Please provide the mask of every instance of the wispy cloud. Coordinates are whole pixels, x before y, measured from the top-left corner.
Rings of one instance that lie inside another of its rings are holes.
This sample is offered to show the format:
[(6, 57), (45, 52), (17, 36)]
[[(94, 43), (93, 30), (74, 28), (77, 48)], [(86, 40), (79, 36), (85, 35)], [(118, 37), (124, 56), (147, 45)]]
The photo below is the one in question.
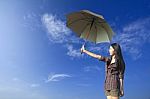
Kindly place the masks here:
[(41, 19), (43, 24), (46, 28), (48, 37), (50, 42), (54, 43), (58, 43), (59, 44), (63, 43), (64, 45), (67, 49), (68, 50), (67, 55), (71, 57), (81, 57), (80, 50), (81, 49), (75, 49), (73, 45), (75, 44), (79, 44), (81, 43), (79, 39), (80, 38), (75, 37), (75, 35), (72, 35), (70, 30), (68, 30), (70, 29), (66, 27), (66, 22), (59, 19), (59, 17), (58, 19), (56, 15), (50, 14), (44, 14)]
[[(125, 52), (131, 56), (135, 60), (141, 57), (142, 56), (141, 49), (143, 45), (147, 42), (149, 43), (150, 41), (150, 29), (149, 31), (150, 25), (150, 17), (147, 18), (139, 19), (135, 21), (131, 22), (123, 27), (122, 29), (115, 29), (119, 32), (117, 32), (113, 39), (113, 42), (118, 42), (121, 46), (124, 52)], [(68, 50), (67, 55), (71, 57), (82, 57), (82, 55), (80, 53), (80, 49), (78, 49), (73, 45), (78, 45), (82, 43), (78, 37), (72, 36), (71, 31), (67, 28), (65, 24), (66, 22), (59, 19), (56, 15), (50, 14), (44, 14), (41, 19), (44, 26), (46, 28), (48, 37), (50, 41), (51, 42), (60, 44), (63, 43)], [(103, 51), (107, 51), (107, 46), (104, 47), (103, 44), (100, 46), (93, 46), (88, 48), (89, 50), (99, 52)], [(70, 44), (67, 43), (71, 42), (70, 43)]]
[(41, 29), (42, 25), (41, 24), (40, 18), (41, 16), (40, 15), (35, 13), (36, 12), (32, 12), (28, 13), (25, 13), (25, 14), (22, 19), (23, 19), (23, 21), (22, 26), (32, 31), (37, 31), (37, 29)]
[(43, 24), (46, 28), (47, 30), (47, 34), (49, 38), (50, 41), (54, 43), (62, 43), (67, 41), (68, 39), (66, 38), (70, 35), (70, 31), (66, 26), (65, 22), (64, 22), (59, 19), (58, 19), (56, 15), (49, 14), (45, 14), (41, 17), (43, 18), (41, 19)]
[(60, 81), (66, 78), (71, 77), (73, 77), (67, 74), (51, 74), (49, 75), (47, 80), (45, 80), (46, 83), (54, 81)]
[(82, 42), (79, 38), (74, 35), (72, 35), (70, 30), (66, 27), (66, 22), (61, 20), (62, 19), (57, 18), (57, 16), (52, 14), (44, 14), (41, 19), (44, 26), (46, 28), (48, 37), (50, 42), (53, 43), (62, 44), (63, 42), (63, 46), (66, 48), (67, 48), (68, 51), (67, 51), (66, 55), (70, 56), (72, 58), (79, 58), (83, 56), (83, 53), (81, 56), (80, 49), (81, 48), (76, 49), (74, 45), (78, 45), (80, 44), (81, 46)]
[(110, 45), (109, 43), (103, 43), (97, 44), (89, 43), (91, 44), (87, 47), (88, 49), (89, 50), (93, 52), (95, 52), (98, 53), (96, 52), (101, 53), (107, 53), (108, 51), (108, 49)]
[(35, 88), (40, 86), (40, 84), (31, 84), (30, 87)]
[(132, 58), (136, 60), (137, 59), (141, 57), (142, 55), (141, 50), (142, 52), (142, 48), (145, 43), (150, 43), (150, 28), (149, 30), (150, 26), (150, 17), (142, 19), (135, 20), (137, 21), (132, 22), (125, 26), (123, 28), (120, 33), (118, 29), (118, 33), (119, 32), (116, 36), (113, 41), (118, 42), (120, 43), (124, 52), (126, 52), (132, 56)]
[[(140, 58), (141, 56), (142, 58), (142, 48), (146, 43), (150, 43), (150, 24), (149, 26), (150, 22), (150, 17), (148, 17), (146, 18), (138, 19), (134, 21), (130, 22), (127, 24), (122, 27), (124, 28), (117, 28), (117, 27), (114, 23), (114, 27), (117, 32), (115, 36), (113, 37), (113, 41), (111, 42), (116, 42), (120, 44), (122, 48), (123, 52), (127, 53), (128, 55), (132, 57), (133, 60), (136, 60)], [(106, 44), (102, 45), (100, 46), (90, 47), (89, 49), (93, 51), (107, 51), (108, 49)]]
[(13, 84), (18, 84), (23, 83), (23, 84), (27, 86), (25, 87), (31, 87), (32, 88), (39, 87), (41, 85), (37, 83), (33, 83), (25, 81), (22, 79), (17, 78), (19, 77), (15, 77), (11, 80), (15, 83)]
[(87, 66), (83, 68), (84, 72), (87, 72), (98, 71), (98, 72), (102, 70), (101, 69), (99, 66)]
[(72, 57), (80, 57), (84, 55), (80, 53), (80, 49), (77, 49), (73, 48), (73, 45), (67, 45), (67, 49), (68, 49), (67, 55), (71, 56)]
[(24, 99), (50, 99), (50, 96), (45, 94), (44, 92), (37, 88), (38, 89), (33, 89), (39, 85), (37, 84), (32, 84), (27, 81), (24, 80), (18, 77), (13, 77), (12, 79), (8, 79), (3, 82), (1, 82), (0, 87), (0, 99), (21, 99), (19, 98)]
[(19, 81), (20, 80), (16, 77), (15, 77), (11, 80), (15, 81)]

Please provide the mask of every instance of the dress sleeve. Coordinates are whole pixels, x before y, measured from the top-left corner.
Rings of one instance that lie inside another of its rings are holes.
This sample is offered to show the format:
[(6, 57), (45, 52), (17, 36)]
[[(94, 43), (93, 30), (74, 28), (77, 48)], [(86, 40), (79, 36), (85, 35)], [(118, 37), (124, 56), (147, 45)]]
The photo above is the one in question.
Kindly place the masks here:
[(125, 66), (125, 64), (123, 64), (120, 69), (119, 72), (119, 77), (120, 79), (124, 79)]
[(110, 58), (108, 57), (101, 56), (102, 57), (98, 59), (101, 61), (108, 62), (110, 61)]

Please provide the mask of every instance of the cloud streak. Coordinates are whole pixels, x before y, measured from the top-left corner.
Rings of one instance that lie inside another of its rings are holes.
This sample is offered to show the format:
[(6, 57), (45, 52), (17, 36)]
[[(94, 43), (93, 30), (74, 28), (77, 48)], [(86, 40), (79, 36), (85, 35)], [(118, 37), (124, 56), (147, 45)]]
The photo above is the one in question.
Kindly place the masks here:
[(51, 82), (61, 81), (62, 80), (69, 77), (73, 77), (67, 74), (51, 74), (49, 75), (47, 80), (45, 80), (46, 83)]

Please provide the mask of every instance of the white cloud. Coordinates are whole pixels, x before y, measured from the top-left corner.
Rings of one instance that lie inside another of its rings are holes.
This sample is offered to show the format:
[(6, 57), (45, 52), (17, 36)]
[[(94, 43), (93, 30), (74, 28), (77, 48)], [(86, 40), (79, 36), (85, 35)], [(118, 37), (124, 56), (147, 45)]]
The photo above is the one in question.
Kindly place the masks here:
[(71, 77), (73, 77), (67, 74), (51, 74), (47, 77), (49, 78), (45, 81), (46, 83), (54, 81), (59, 81), (66, 78)]
[(41, 86), (38, 84), (31, 84), (30, 87), (35, 88)]
[[(113, 39), (113, 42), (118, 42), (121, 46), (124, 52), (125, 52), (131, 56), (135, 60), (141, 57), (142, 56), (141, 49), (144, 43), (145, 44), (147, 41), (149, 44), (150, 40), (150, 24), (150, 17), (146, 18), (145, 18), (137, 20), (126, 25), (121, 29), (117, 29), (116, 27), (116, 30), (118, 30), (118, 34), (117, 32)], [(46, 26), (48, 37), (50, 42), (57, 43), (59, 44), (64, 43), (65, 46), (68, 50), (67, 55), (71, 57), (79, 57), (77, 58), (84, 56), (80, 54), (80, 49), (75, 49), (75, 45), (78, 45), (82, 43), (80, 38), (76, 37), (71, 35), (71, 31), (67, 28), (65, 22), (57, 18), (58, 17), (52, 14), (44, 14), (41, 19), (44, 26), (45, 28)], [(107, 46), (104, 47), (103, 44), (100, 46), (93, 46), (88, 48), (89, 50), (99, 52), (103, 51), (107, 51)], [(67, 44), (70, 42), (72, 44)]]
[(74, 50), (73, 45), (67, 45), (67, 49), (68, 49), (67, 55), (71, 56), (72, 57), (80, 57), (84, 55), (82, 53), (81, 55), (80, 49), (75, 49)]
[(48, 36), (50, 41), (54, 43), (62, 43), (67, 41), (68, 39), (66, 38), (70, 35), (70, 31), (66, 26), (65, 22), (64, 22), (59, 19), (54, 15), (50, 14), (45, 14), (41, 17), (43, 18), (41, 19), (44, 26), (46, 27)]
[(79, 57), (81, 56), (80, 52), (80, 48), (78, 51), (78, 49), (74, 49), (73, 44), (79, 44), (81, 43), (80, 38), (76, 37), (74, 36), (76, 35), (71, 35), (71, 30), (70, 32), (69, 28), (66, 27), (66, 22), (63, 21), (57, 18), (58, 17), (52, 14), (44, 14), (41, 19), (44, 26), (44, 28), (45, 26), (47, 30), (47, 34), (50, 42), (59, 44), (64, 43), (64, 45), (68, 50), (67, 55), (71, 57)]
[(147, 18), (141, 19), (140, 19), (130, 23), (123, 28), (121, 32), (117, 33), (116, 37), (113, 40), (113, 41), (118, 42), (119, 42), (122, 47), (123, 51), (126, 52), (131, 55), (134, 60), (135, 60), (141, 57), (142, 55), (142, 48), (145, 43), (150, 43), (150, 17)]
[(108, 49), (110, 44), (109, 43), (105, 43), (97, 44), (89, 43), (91, 44), (87, 47), (90, 51), (95, 52), (99, 52), (97, 53), (101, 52), (99, 53), (104, 53), (108, 52)]
[(19, 81), (20, 80), (16, 77), (15, 77), (11, 80), (15, 81)]
[[(142, 55), (142, 48), (146, 43), (150, 43), (150, 24), (149, 26), (150, 22), (150, 17), (146, 17), (148, 18), (139, 19), (129, 23), (130, 24), (125, 25), (122, 29), (118, 29), (116, 28), (117, 32), (118, 31), (114, 37), (113, 36), (113, 41), (111, 42), (117, 42), (121, 45), (123, 52), (127, 53), (129, 55), (135, 60), (139, 59)], [(100, 48), (100, 46), (90, 47), (89, 49), (93, 51), (95, 50), (98, 51), (106, 51), (109, 49), (104, 45), (103, 47), (103, 44)]]
[[(124, 52), (131, 56), (134, 60), (139, 59), (142, 55), (142, 48), (145, 43), (150, 43), (150, 24), (149, 26), (150, 22), (150, 17), (146, 17), (148, 18), (139, 19), (135, 21), (131, 22), (123, 27), (122, 29), (118, 29), (116, 28), (117, 32), (118, 31), (114, 37), (113, 36), (113, 41), (111, 42), (117, 42), (121, 45), (123, 52)], [(103, 47), (103, 44), (101, 48), (100, 46), (91, 47), (88, 49), (95, 51), (93, 50), (100, 51), (106, 51), (109, 49), (104, 45)]]
[[(21, 79), (17, 78), (19, 77), (15, 77), (9, 80), (10, 79), (8, 79), (3, 82), (1, 82), (0, 87), (0, 99), (49, 99), (49, 96), (42, 92), (45, 90), (40, 91), (42, 90), (40, 89), (36, 89), (36, 90), (32, 88), (33, 87), (35, 87), (35, 85), (37, 86), (37, 84), (33, 84), (31, 84)], [(32, 85), (32, 87), (31, 86), (29, 85)]]
[(86, 72), (97, 71), (101, 71), (101, 68), (98, 66), (87, 66), (85, 67), (84, 68), (84, 72)]
[(89, 47), (89, 50), (96, 51), (104, 50), (101, 48), (103, 47), (98, 46), (100, 47), (96, 46), (94, 47)]
[(25, 13), (25, 15), (23, 17), (23, 21), (22, 26), (28, 29), (29, 30), (34, 31), (38, 31), (36, 30), (41, 29), (42, 25), (41, 26), (40, 15), (33, 12), (29, 12), (31, 13)]

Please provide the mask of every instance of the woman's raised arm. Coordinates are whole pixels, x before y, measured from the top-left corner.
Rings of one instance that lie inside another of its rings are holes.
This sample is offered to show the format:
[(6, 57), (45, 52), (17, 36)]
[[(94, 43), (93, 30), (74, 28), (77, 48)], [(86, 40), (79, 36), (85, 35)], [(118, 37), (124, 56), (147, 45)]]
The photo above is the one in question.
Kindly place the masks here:
[(85, 50), (84, 46), (82, 46), (81, 51), (81, 53), (85, 53), (90, 56), (98, 59), (101, 59), (101, 55), (98, 55), (86, 50)]
[(84, 53), (85, 53), (90, 56), (98, 59), (101, 59), (101, 55), (98, 55), (91, 52), (84, 49), (83, 52)]
[(107, 62), (111, 60), (107, 57), (106, 57), (99, 55), (93, 53), (87, 50), (85, 50), (84, 45), (83, 45), (81, 49), (81, 53), (85, 53), (90, 56), (96, 58), (101, 61)]

